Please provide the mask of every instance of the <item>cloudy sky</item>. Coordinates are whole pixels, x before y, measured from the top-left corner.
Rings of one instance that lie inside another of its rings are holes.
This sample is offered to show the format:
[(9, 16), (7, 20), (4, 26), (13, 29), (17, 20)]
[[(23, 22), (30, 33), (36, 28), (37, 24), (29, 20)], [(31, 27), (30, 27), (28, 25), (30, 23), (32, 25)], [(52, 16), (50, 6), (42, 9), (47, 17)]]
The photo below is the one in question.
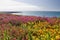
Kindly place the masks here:
[(60, 0), (0, 0), (0, 11), (29, 11), (27, 10), (32, 11), (60, 11)]
[(34, 5), (41, 7), (45, 10), (60, 10), (60, 0), (15, 0), (17, 1), (26, 3)]

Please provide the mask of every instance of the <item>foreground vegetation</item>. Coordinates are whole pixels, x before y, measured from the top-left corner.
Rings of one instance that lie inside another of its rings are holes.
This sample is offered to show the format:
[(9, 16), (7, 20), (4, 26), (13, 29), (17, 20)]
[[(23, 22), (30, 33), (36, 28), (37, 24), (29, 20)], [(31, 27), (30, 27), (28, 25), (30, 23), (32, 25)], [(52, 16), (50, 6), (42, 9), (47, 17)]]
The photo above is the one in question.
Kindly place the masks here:
[(0, 14), (0, 40), (60, 40), (60, 18), (54, 17), (49, 18), (51, 17), (43, 17), (29, 16), (23, 16), (19, 15), (21, 16), (7, 14)]

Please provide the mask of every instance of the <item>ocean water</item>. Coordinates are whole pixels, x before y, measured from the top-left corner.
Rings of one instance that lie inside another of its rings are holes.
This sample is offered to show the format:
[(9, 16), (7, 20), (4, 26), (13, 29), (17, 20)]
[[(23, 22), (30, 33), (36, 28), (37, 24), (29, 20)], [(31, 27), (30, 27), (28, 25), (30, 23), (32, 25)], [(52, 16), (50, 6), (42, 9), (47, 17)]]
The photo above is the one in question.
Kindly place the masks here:
[(60, 11), (24, 11), (20, 14), (25, 15), (32, 16), (36, 16), (47, 17), (60, 17)]
[(20, 12), (16, 13), (12, 13), (12, 14), (21, 15), (32, 16), (36, 16), (47, 17), (60, 17), (60, 11), (21, 11), (23, 12), (18, 13)]

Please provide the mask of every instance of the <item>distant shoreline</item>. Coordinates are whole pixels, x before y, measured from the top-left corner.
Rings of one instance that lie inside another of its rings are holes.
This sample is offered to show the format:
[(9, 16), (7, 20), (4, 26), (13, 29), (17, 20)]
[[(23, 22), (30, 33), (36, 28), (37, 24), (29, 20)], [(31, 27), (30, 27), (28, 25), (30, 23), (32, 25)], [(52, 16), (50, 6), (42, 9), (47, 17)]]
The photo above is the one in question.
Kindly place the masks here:
[(36, 16), (40, 17), (38, 16), (45, 17), (60, 17), (60, 12), (48, 11), (19, 11), (21, 12), (17, 11), (13, 11), (9, 12), (10, 11), (6, 12), (2, 11), (4, 12), (0, 12), (0, 14), (9, 14), (18, 15), (29, 16)]

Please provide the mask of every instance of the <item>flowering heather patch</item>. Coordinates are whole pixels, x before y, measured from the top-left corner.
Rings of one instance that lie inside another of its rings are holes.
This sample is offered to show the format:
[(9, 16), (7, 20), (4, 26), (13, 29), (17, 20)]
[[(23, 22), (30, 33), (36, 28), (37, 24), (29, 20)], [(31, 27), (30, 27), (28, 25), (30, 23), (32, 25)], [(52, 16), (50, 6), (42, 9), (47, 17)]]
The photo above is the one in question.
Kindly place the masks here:
[(29, 16), (25, 16), (19, 15), (21, 16), (9, 14), (0, 14), (0, 40), (60, 40), (60, 18), (56, 17), (43, 17)]

